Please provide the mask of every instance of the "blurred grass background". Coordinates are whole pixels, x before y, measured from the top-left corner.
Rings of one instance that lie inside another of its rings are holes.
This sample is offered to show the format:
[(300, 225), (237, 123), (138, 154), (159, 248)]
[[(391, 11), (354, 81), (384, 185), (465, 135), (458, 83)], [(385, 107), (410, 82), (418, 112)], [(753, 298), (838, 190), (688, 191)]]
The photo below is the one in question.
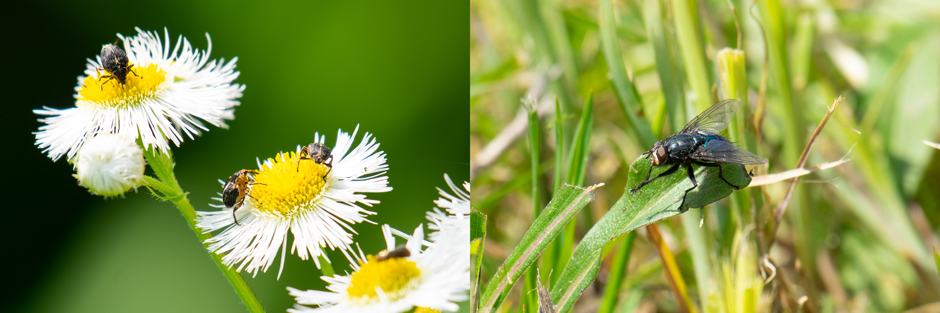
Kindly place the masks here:
[[(940, 153), (921, 141), (940, 142), (940, 3), (926, 0), (883, 1), (879, 0), (758, 1), (753, 10), (763, 30), (749, 12), (750, 1), (733, 1), (736, 13), (725, 0), (688, 1), (684, 0), (550, 0), (470, 1), (470, 68), (471, 170), (474, 208), (489, 215), (482, 278), (486, 281), (509, 255), (534, 219), (532, 208), (544, 206), (556, 191), (559, 172), (571, 182), (576, 126), (585, 111), (594, 116), (584, 186), (605, 183), (577, 221), (577, 238), (581, 237), (625, 191), (629, 164), (650, 146), (642, 131), (651, 129), (657, 139), (665, 138), (720, 97), (718, 50), (737, 47), (743, 50), (744, 78), (747, 100), (731, 132), (737, 143), (770, 160), (769, 165), (756, 168), (759, 175), (793, 169), (808, 138), (837, 96), (846, 96), (809, 155), (807, 167), (849, 155), (850, 163), (801, 178), (769, 255), (777, 266), (777, 279), (763, 286), (755, 265), (760, 256), (753, 248), (759, 238), (766, 244), (773, 209), (785, 195), (786, 182), (740, 192), (719, 203), (705, 207), (705, 226), (698, 230), (699, 210), (660, 222), (665, 242), (675, 256), (695, 308), (716, 312), (763, 311), (770, 307), (811, 312), (940, 310), (940, 280), (932, 256), (940, 225)], [(613, 291), (616, 307), (600, 305), (617, 261), (607, 258), (594, 285), (583, 293), (574, 311), (681, 311), (667, 283), (657, 248), (642, 236), (636, 239), (621, 288)], [(520, 99), (529, 95), (547, 104), (541, 116), (538, 166), (531, 165), (531, 133), (509, 127), (514, 118), (526, 119)], [(522, 278), (502, 309), (521, 310)], [(732, 304), (755, 288), (763, 303), (750, 294), (748, 310)], [(561, 118), (563, 147), (558, 153), (556, 118)], [(512, 138), (503, 149), (492, 149), (498, 138)], [(561, 103), (561, 117), (554, 116), (553, 98)], [(531, 190), (534, 167), (540, 189)], [(582, 107), (593, 92), (593, 110)], [(542, 256), (543, 285), (549, 279)], [(752, 127), (763, 113), (758, 132)]]
[[(34, 133), (40, 125), (31, 110), (45, 106), (65, 108), (74, 106), (73, 89), (89, 58), (93, 58), (105, 43), (117, 41), (116, 33), (135, 36), (134, 26), (161, 34), (167, 26), (173, 45), (181, 34), (202, 51), (207, 47), (205, 33), (212, 35), (212, 59), (239, 57), (237, 83), (248, 85), (228, 130), (210, 127), (210, 131), (174, 150), (178, 179), (197, 210), (210, 210), (207, 204), (221, 189), (217, 179), (225, 179), (238, 169), (256, 167), (254, 162), (311, 142), (315, 131), (327, 135), (327, 144), (333, 146), (338, 128), (350, 132), (361, 123), (359, 138), (365, 132), (373, 133), (388, 156), (391, 192), (369, 196), (382, 202), (371, 209), (379, 213), (370, 220), (410, 232), (419, 224), (438, 196), (435, 187), (446, 187), (442, 175), (447, 172), (457, 184), (468, 179), (468, 120), (463, 97), (467, 83), (465, 54), (469, 44), (461, 38), (468, 30), (466, 4), (454, 2), (387, 3), (301, 2), (196, 1), (144, 2), (11, 1), (0, 4), (4, 39), (3, 59), (9, 72), (1, 85), (5, 118), (1, 124), (4, 143), (6, 209), (4, 216), (4, 292), (0, 294), (0, 311), (52, 312), (237, 312), (246, 310), (171, 203), (157, 203), (145, 189), (114, 201), (92, 196), (76, 184), (71, 167), (63, 160), (53, 163), (34, 146)], [(288, 254), (284, 275), (276, 281), (277, 265), (247, 281), (268, 312), (283, 312), (295, 303), (284, 288), (325, 289), (314, 264)], [(368, 254), (385, 248), (379, 226), (361, 223), (354, 238)], [(350, 269), (341, 253), (329, 253), (338, 274)]]

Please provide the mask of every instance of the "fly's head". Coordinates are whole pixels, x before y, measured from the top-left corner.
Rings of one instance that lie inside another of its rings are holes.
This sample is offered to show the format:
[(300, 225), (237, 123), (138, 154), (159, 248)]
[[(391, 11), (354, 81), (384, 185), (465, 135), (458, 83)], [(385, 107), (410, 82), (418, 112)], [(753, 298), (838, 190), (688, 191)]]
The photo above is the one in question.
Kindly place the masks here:
[(652, 161), (651, 162), (651, 166), (656, 166), (661, 164), (665, 164), (668, 160), (668, 155), (666, 150), (664, 146), (659, 143), (661, 142), (656, 142), (651, 150), (647, 152), (650, 156)]

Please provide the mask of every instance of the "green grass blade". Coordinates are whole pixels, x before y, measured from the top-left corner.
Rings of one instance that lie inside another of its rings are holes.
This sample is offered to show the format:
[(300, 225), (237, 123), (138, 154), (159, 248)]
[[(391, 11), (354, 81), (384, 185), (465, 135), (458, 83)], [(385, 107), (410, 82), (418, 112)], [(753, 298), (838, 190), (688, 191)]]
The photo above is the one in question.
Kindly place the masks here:
[(612, 0), (600, 0), (600, 7), (599, 28), (602, 50), (611, 75), (614, 90), (617, 95), (621, 109), (627, 117), (630, 124), (627, 130), (631, 137), (639, 141), (639, 146), (651, 146), (657, 141), (651, 129), (649, 122), (638, 117), (636, 113), (642, 107), (633, 83), (628, 78), (623, 61), (617, 37)]
[(613, 262), (610, 266), (610, 272), (601, 305), (597, 313), (612, 313), (617, 305), (619, 298), (620, 290), (623, 284), (629, 263), (629, 259), (632, 249), (636, 232), (630, 232), (623, 241), (620, 246)]
[[(528, 132), (531, 168), (532, 169), (531, 178), (531, 195), (533, 206), (533, 216), (539, 216), (541, 209), (539, 191), (539, 176), (541, 172), (539, 169), (540, 151), (540, 126), (537, 108), (537, 104), (533, 102), (527, 104), (526, 108), (528, 115)], [(519, 302), (525, 309), (521, 311), (534, 312), (539, 306), (538, 293), (524, 292), (523, 301)], [(536, 288), (536, 275), (535, 271), (538, 266), (531, 266), (525, 273), (524, 290), (528, 291)]]
[(590, 138), (593, 127), (593, 94), (588, 94), (585, 103), (581, 118), (579, 122), (573, 139), (571, 155), (570, 159), (567, 183), (573, 185), (579, 185), (583, 184), (586, 172), (587, 162), (589, 156)]
[(505, 299), (514, 283), (522, 274), (524, 270), (533, 264), (543, 250), (562, 230), (569, 220), (573, 217), (588, 203), (594, 199), (592, 191), (601, 185), (584, 188), (566, 185), (555, 195), (548, 205), (534, 222), (513, 251), (500, 267), (485, 288), (483, 294), (479, 312), (493, 312)]
[[(575, 250), (570, 261), (561, 274), (552, 289), (552, 297), (559, 311), (566, 311), (570, 310), (584, 289), (592, 283), (598, 272), (601, 260), (627, 233), (637, 228), (678, 214), (683, 194), (692, 184), (683, 172), (657, 179), (635, 194), (625, 193), (618, 201), (587, 233)], [(718, 168), (707, 168), (700, 167), (694, 172), (700, 186), (688, 194), (687, 206), (700, 207), (728, 196), (733, 190), (718, 177)], [(627, 189), (635, 186), (645, 179), (645, 174), (651, 165), (647, 159), (640, 157), (633, 162), (627, 181)], [(745, 173), (742, 166), (735, 164), (721, 164), (726, 180), (740, 186), (749, 184), (750, 178)], [(652, 173), (657, 174), (666, 170), (665, 166), (661, 166)]]
[(770, 80), (769, 89), (774, 90), (779, 100), (780, 110), (769, 109), (779, 114), (783, 122), (785, 138), (783, 145), (782, 159), (786, 166), (792, 166), (796, 164), (800, 155), (807, 136), (807, 131), (803, 126), (802, 112), (803, 106), (793, 100), (788, 61), (785, 16), (784, 10), (779, 0), (757, 1), (765, 29), (769, 60)]
[[(563, 157), (564, 153), (563, 146), (563, 140), (564, 134), (563, 132), (562, 113), (559, 100), (555, 96), (555, 138), (556, 142), (555, 157), (555, 165), (552, 191), (557, 193), (560, 189), (564, 180), (563, 165)], [(548, 246), (543, 253), (540, 270), (550, 274), (555, 267), (555, 263), (557, 259), (560, 243), (556, 243)], [(545, 279), (548, 282), (552, 282), (552, 276)]]
[(470, 251), (474, 253), (474, 263), (472, 275), (471, 298), (471, 305), (475, 306), (478, 302), (480, 294), (479, 284), (480, 282), (480, 270), (483, 258), (483, 251), (486, 234), (486, 215), (474, 210), (472, 210), (470, 217), (471, 222), (470, 247)]
[(711, 89), (708, 72), (705, 63), (702, 45), (699, 39), (698, 27), (698, 15), (696, 9), (697, 2), (686, 0), (672, 0), (672, 6), (677, 36), (679, 40), (679, 47), (686, 71), (686, 75), (694, 93), (694, 102), (698, 111), (704, 110), (712, 105)]
[(553, 50), (556, 61), (563, 68), (563, 74), (561, 78), (564, 80), (564, 85), (572, 90), (577, 86), (578, 78), (578, 72), (573, 50), (571, 46), (569, 37), (562, 12), (561, 0), (548, 0), (546, 1), (538, 1), (539, 12)]
[(555, 166), (553, 180), (553, 186), (552, 191), (554, 192), (559, 190), (563, 181), (563, 139), (562, 112), (560, 107), (560, 103), (557, 97), (555, 97), (555, 143), (556, 141), (555, 150)]
[[(584, 107), (581, 118), (578, 124), (572, 143), (567, 183), (571, 185), (582, 185), (585, 179), (586, 171), (590, 149), (590, 140), (593, 127), (593, 94), (588, 94)], [(567, 263), (570, 258), (574, 244), (576, 232), (577, 216), (574, 216), (565, 228), (561, 239), (556, 242), (556, 254), (553, 268), (563, 268)]]
[(678, 66), (672, 57), (670, 42), (666, 36), (666, 28), (662, 18), (661, 2), (657, 0), (655, 1), (645, 1), (645, 15), (647, 32), (653, 47), (655, 53), (656, 65), (657, 71), (664, 96), (672, 130), (677, 131), (683, 127), (688, 120), (685, 113), (685, 103), (683, 87), (683, 82), (679, 77), (679, 71)]

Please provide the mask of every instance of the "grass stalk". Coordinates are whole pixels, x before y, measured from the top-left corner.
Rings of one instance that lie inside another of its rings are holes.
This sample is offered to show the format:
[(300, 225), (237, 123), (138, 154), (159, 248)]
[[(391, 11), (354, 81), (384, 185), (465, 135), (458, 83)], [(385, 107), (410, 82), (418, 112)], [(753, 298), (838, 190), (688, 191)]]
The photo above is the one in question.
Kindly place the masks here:
[[(538, 116), (537, 105), (533, 99), (532, 101), (524, 104), (528, 114), (528, 132), (530, 156), (531, 168), (531, 194), (533, 206), (533, 219), (539, 216), (541, 212), (541, 208), (539, 192), (539, 175), (541, 172), (539, 168), (540, 162), (540, 124)], [(537, 293), (528, 292), (536, 287), (536, 270), (537, 266), (532, 266), (525, 271), (523, 301), (519, 302), (523, 307), (522, 311), (527, 312), (536, 312), (538, 307), (538, 297)]]
[(701, 111), (711, 106), (712, 102), (711, 93), (711, 86), (705, 60), (703, 46), (699, 38), (699, 34), (697, 30), (700, 29), (697, 11), (697, 2), (693, 0), (672, 0), (672, 11), (677, 35), (679, 42), (680, 53), (686, 70), (686, 76), (693, 93), (693, 103), (695, 103), (696, 111)]
[(660, 0), (645, 1), (645, 15), (647, 32), (655, 54), (657, 71), (665, 100), (672, 131), (678, 131), (688, 120), (685, 113), (685, 99), (683, 89), (683, 82), (678, 75), (679, 68), (674, 59), (672, 53), (674, 46), (670, 45), (671, 41), (666, 35), (666, 26), (663, 22), (661, 4)]
[(601, 305), (597, 312), (602, 313), (612, 313), (617, 305), (619, 298), (620, 290), (625, 280), (629, 263), (629, 258), (631, 253), (636, 232), (630, 232), (619, 245), (617, 253), (613, 261), (610, 265), (610, 272), (608, 278)]
[(617, 36), (612, 0), (600, 0), (599, 29), (601, 37), (601, 47), (612, 78), (613, 89), (617, 96), (620, 107), (630, 124), (627, 128), (628, 133), (639, 142), (639, 146), (647, 147), (656, 142), (656, 138), (651, 129), (648, 121), (639, 117), (636, 113), (643, 108), (634, 85), (628, 78), (623, 61)]
[[(571, 149), (567, 183), (576, 186), (580, 186), (584, 183), (590, 150), (590, 139), (593, 128), (593, 94), (588, 94), (585, 103), (581, 118), (575, 133)], [(576, 232), (577, 215), (570, 220), (565, 228), (561, 240), (558, 240), (557, 254), (555, 264), (557, 268), (564, 268), (570, 259), (574, 244)]]

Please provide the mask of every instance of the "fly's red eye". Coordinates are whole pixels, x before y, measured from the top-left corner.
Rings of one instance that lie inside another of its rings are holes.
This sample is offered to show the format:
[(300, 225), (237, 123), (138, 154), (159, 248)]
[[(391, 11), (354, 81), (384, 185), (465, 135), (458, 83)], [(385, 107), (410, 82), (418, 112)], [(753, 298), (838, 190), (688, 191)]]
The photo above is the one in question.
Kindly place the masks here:
[(653, 155), (652, 165), (658, 165), (665, 161), (667, 157), (666, 152), (664, 147), (661, 146), (654, 150)]

